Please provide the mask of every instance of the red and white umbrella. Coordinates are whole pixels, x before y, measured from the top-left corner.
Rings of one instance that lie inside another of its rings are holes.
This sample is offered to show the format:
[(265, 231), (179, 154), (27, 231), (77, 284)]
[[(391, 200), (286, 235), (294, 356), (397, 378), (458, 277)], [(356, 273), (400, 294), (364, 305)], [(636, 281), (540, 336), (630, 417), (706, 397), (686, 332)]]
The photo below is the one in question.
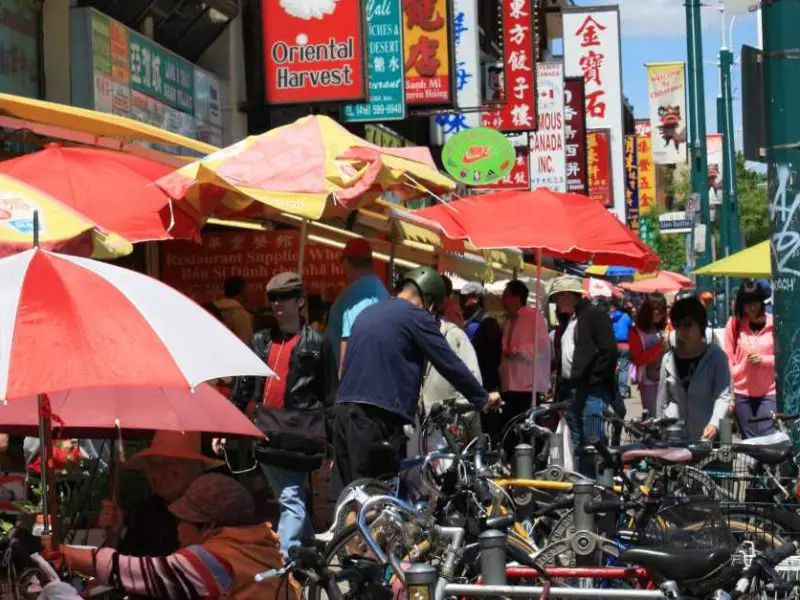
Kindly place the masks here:
[(249, 348), (204, 309), (179, 292), (154, 279), (136, 272), (93, 260), (32, 249), (0, 260), (0, 400), (11, 399), (60, 391), (104, 387), (159, 387), (167, 389), (192, 389), (204, 381), (229, 376), (269, 376), (275, 374)]

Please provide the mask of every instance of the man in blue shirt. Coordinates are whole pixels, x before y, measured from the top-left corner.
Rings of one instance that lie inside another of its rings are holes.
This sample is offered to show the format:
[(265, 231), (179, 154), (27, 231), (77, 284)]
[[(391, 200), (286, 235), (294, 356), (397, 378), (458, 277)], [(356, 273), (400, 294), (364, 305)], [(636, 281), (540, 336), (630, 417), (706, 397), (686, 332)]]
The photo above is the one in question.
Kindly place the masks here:
[(420, 267), (409, 272), (403, 281), (397, 297), (366, 308), (357, 319), (348, 342), (341, 382), (338, 389), (333, 439), (337, 466), (345, 486), (357, 479), (391, 475), (397, 459), (403, 456), (406, 442), (403, 426), (414, 423), (426, 360), (472, 404), (479, 409), (496, 406), (499, 402), (499, 393), (488, 394), (442, 336), (439, 325), (431, 314), (440, 310), (445, 298), (445, 285), (440, 275), (431, 267)]
[(618, 350), (617, 379), (619, 396), (622, 400), (630, 397), (629, 376), (630, 364), (629, 335), (634, 323), (628, 314), (621, 310), (620, 302), (618, 298), (612, 297), (610, 301), (610, 316)]
[(365, 308), (389, 298), (389, 294), (379, 277), (374, 273), (371, 243), (362, 238), (353, 238), (348, 241), (342, 253), (342, 262), (347, 286), (331, 308), (328, 319), (327, 336), (331, 342), (340, 376), (343, 368), (347, 345), (356, 319)]

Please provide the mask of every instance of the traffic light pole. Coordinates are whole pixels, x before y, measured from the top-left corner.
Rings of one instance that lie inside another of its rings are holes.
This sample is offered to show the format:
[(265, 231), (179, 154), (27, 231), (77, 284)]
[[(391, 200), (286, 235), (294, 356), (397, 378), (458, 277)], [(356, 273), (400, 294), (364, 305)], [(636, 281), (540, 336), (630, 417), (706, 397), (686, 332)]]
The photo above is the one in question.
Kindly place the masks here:
[[(701, 23), (701, 0), (686, 0), (687, 46), (688, 70), (688, 97), (690, 133), (688, 146), (692, 191), (700, 196), (701, 222), (706, 225), (704, 252), (698, 257), (697, 266), (704, 266), (710, 263), (712, 238), (710, 215), (707, 158), (702, 50)], [(698, 289), (709, 290), (709, 278), (698, 278)]]
[(773, 295), (775, 325), (774, 329), (776, 377), (779, 408), (790, 414), (797, 414), (800, 409), (800, 371), (796, 366), (800, 358), (800, 249), (797, 237), (800, 229), (800, 115), (797, 110), (800, 93), (800, 41), (797, 34), (800, 23), (800, 0), (771, 0), (762, 3), (763, 35), (764, 84), (766, 119), (766, 147), (771, 224)]

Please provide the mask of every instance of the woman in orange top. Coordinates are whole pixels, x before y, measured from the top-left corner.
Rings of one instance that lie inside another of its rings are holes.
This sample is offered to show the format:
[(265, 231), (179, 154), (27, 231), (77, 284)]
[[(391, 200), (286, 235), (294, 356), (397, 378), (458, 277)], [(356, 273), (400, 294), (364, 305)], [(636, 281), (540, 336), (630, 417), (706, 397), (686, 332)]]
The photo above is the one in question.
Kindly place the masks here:
[(656, 415), (657, 404), (656, 400), (660, 375), (661, 360), (667, 338), (664, 332), (667, 326), (667, 306), (666, 299), (663, 294), (657, 292), (648, 295), (643, 302), (636, 317), (635, 327), (631, 329), (629, 336), (630, 360), (635, 368), (635, 373), (631, 377), (632, 381), (636, 381), (640, 391), (642, 406), (652, 416)]

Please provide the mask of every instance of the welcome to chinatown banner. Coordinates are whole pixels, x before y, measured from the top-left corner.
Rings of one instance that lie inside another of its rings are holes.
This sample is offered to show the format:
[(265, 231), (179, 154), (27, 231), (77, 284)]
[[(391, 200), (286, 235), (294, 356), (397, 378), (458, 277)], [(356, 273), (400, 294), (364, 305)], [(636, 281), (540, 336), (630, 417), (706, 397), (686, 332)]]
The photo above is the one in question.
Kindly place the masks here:
[(672, 63), (657, 63), (647, 65), (650, 120), (653, 139), (652, 150), (653, 161), (657, 164), (677, 164), (686, 162), (686, 135), (686, 115), (685, 66), (682, 61)]

